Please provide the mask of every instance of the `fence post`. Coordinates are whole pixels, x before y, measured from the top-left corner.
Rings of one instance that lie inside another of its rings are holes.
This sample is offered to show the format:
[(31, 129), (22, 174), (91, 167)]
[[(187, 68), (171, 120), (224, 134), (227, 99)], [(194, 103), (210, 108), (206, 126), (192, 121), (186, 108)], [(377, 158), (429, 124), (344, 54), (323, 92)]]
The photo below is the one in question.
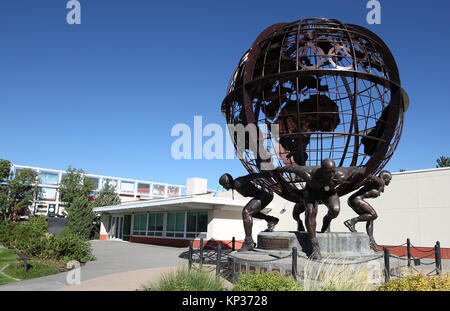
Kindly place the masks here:
[(203, 238), (200, 238), (200, 265), (199, 263), (200, 267), (200, 271), (202, 269), (203, 261)]
[(442, 271), (441, 256), (440, 247), (440, 243), (441, 242), (437, 241), (435, 247), (435, 255), (436, 271), (438, 275), (440, 275)]
[(232, 240), (232, 251), (235, 251), (235, 238), (233, 235)]
[(193, 257), (193, 242), (191, 239), (189, 242), (189, 248), (188, 267), (189, 271), (191, 270)]
[(298, 248), (294, 247), (292, 249), (292, 274), (293, 278), (297, 281), (297, 249)]
[(216, 271), (216, 276), (218, 276), (220, 272), (221, 260), (221, 254), (222, 246), (219, 241), (219, 243), (217, 247), (217, 254)]
[(411, 239), (407, 238), (407, 253), (408, 263), (408, 267), (411, 267), (411, 245), (410, 240)]
[(390, 279), (390, 264), (389, 259), (390, 255), (389, 250), (387, 247), (384, 247), (384, 255), (385, 273), (385, 282), (388, 282)]

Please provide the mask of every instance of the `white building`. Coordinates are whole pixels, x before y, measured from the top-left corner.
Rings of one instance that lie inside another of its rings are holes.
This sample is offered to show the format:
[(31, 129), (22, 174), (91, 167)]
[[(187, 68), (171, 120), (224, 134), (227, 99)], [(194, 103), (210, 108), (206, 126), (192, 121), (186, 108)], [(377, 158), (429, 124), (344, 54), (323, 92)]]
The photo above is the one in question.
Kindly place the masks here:
[[(133, 201), (144, 199), (171, 197), (183, 195), (185, 187), (184, 185), (177, 185), (140, 180), (131, 179), (108, 176), (91, 174), (86, 173), (83, 177), (91, 180), (95, 184), (95, 189), (91, 196), (93, 200), (98, 194), (104, 184), (108, 181), (113, 185), (122, 202)], [(24, 169), (29, 169), (37, 173), (38, 177), (38, 192), (36, 198), (29, 207), (29, 211), (25, 212), (26, 215), (49, 215), (51, 216), (61, 214), (64, 210), (64, 202), (61, 201), (59, 190), (59, 186), (63, 176), (68, 172), (61, 170), (50, 169), (13, 164), (11, 168), (13, 173), (16, 174)]]

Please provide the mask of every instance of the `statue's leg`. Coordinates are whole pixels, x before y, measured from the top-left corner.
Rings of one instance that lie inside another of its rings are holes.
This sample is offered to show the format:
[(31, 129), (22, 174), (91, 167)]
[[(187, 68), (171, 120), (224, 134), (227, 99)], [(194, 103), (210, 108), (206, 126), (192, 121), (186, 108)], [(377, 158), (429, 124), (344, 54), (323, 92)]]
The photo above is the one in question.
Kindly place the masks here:
[(318, 260), (322, 259), (320, 251), (320, 247), (316, 236), (316, 219), (318, 207), (316, 202), (306, 202), (305, 216), (305, 220), (306, 228), (311, 240), (312, 248), (312, 252), (310, 256), (311, 259), (315, 259)]
[(252, 235), (253, 217), (257, 218), (261, 215), (257, 214), (261, 210), (262, 201), (256, 198), (252, 198), (244, 208), (242, 212), (242, 216), (244, 227), (245, 235), (251, 237)]
[(296, 203), (294, 206), (292, 213), (292, 218), (293, 216), (294, 220), (298, 222), (300, 219), (300, 208), (299, 203)]
[(303, 203), (296, 203), (293, 209), (292, 215), (294, 219), (297, 223), (297, 231), (305, 231), (302, 220), (300, 218), (300, 214), (306, 211)]
[(268, 215), (262, 213), (261, 210), (268, 206), (273, 199), (273, 194), (271, 193), (265, 193), (260, 196), (261, 205), (250, 215), (254, 218), (261, 219), (265, 220), (268, 224), (268, 228), (264, 231), (268, 232), (272, 232), (274, 228), (279, 221), (279, 219), (275, 217)]
[(311, 238), (315, 238), (316, 236), (316, 220), (318, 208), (316, 203), (308, 202), (306, 203), (305, 216), (305, 220), (306, 228), (308, 233)]
[(378, 217), (376, 212), (371, 205), (364, 200), (361, 200), (359, 206), (361, 210), (361, 214), (357, 217), (356, 218), (358, 222), (368, 221), (372, 221), (376, 219)]
[(373, 220), (370, 220), (366, 222), (366, 230), (369, 237), (369, 239), (370, 247), (374, 249), (374, 251), (378, 252), (381, 251), (379, 247), (374, 238), (373, 233)]
[[(351, 195), (353, 196), (350, 196), (347, 202), (350, 207), (359, 215), (363, 214), (364, 212), (362, 207), (360, 207), (360, 203), (363, 199), (359, 196)], [(354, 218), (350, 219), (349, 219), (344, 222), (344, 225), (352, 232), (357, 232), (355, 225), (358, 221), (357, 217)]]
[(264, 231), (268, 232), (272, 232), (274, 228), (279, 221), (279, 219), (275, 217), (268, 215), (266, 215), (260, 212), (258, 212), (253, 215), (253, 218), (262, 219), (266, 220), (268, 224), (268, 228)]
[(348, 227), (351, 232), (356, 232), (355, 224), (359, 222), (367, 222), (368, 226), (366, 224), (366, 229), (369, 237), (373, 236), (373, 232), (371, 228), (373, 226), (368, 223), (378, 218), (377, 214), (371, 205), (365, 201), (362, 196), (358, 196), (353, 198), (349, 198), (348, 203), (349, 205), (359, 216), (348, 220), (343, 223)]
[(327, 199), (326, 204), (328, 211), (326, 215), (325, 215), (323, 219), (323, 223), (321, 231), (322, 233), (327, 231), (330, 225), (331, 221), (339, 215), (340, 209), (340, 202), (339, 197), (336, 193)]
[(253, 219), (252, 215), (258, 212), (259, 212), (261, 206), (261, 202), (259, 199), (253, 198), (255, 199), (250, 200), (244, 208), (242, 212), (242, 216), (244, 228), (245, 236), (245, 240), (242, 247), (239, 251), (244, 251), (253, 249), (254, 247), (254, 242), (252, 238)]

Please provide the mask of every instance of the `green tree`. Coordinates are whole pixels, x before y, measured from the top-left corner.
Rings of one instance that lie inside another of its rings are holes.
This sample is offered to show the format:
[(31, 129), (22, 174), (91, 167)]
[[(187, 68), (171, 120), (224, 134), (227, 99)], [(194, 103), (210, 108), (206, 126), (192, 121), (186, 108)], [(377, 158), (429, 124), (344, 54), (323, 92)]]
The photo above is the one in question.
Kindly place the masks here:
[(11, 169), (11, 162), (7, 160), (1, 159), (0, 160), (0, 184), (3, 184), (8, 178), (9, 180)]
[(87, 197), (78, 196), (74, 199), (69, 208), (68, 213), (68, 227), (74, 232), (78, 233), (79, 236), (85, 239), (89, 239), (91, 235), (94, 225), (94, 220), (96, 216), (91, 206)]
[(7, 185), (7, 181), (9, 180), (11, 168), (11, 164), (9, 160), (0, 159), (0, 212), (2, 215), (2, 220), (6, 222), (9, 218), (9, 217), (6, 212), (7, 206), (8, 190)]
[(95, 186), (92, 181), (86, 178), (83, 178), (84, 172), (82, 169), (76, 169), (69, 166), (66, 174), (62, 178), (59, 190), (61, 194), (61, 199), (65, 204), (65, 210), (69, 213), (70, 208), (75, 199), (81, 197), (85, 198), (92, 193), (95, 188)]
[(436, 160), (437, 164), (436, 167), (439, 168), (446, 167), (450, 167), (450, 157), (441, 156), (441, 157)]
[[(116, 205), (119, 205), (121, 202), (119, 195), (115, 191), (115, 187), (108, 180), (103, 186), (99, 193), (98, 197), (93, 201), (89, 202), (93, 208), (96, 207)], [(100, 216), (96, 216), (94, 221), (94, 225), (92, 235), (91, 233), (91, 238), (95, 238), (99, 235), (101, 222)]]
[(37, 191), (37, 173), (29, 169), (25, 169), (18, 171), (13, 175), (11, 172), (11, 163), (6, 160), (0, 159), (0, 212), (3, 217), (3, 221), (8, 222), (12, 219), (13, 213), (27, 207), (34, 198)]
[(85, 172), (81, 169), (76, 169), (69, 166), (67, 173), (62, 178), (60, 185), (61, 200), (65, 203), (64, 208), (68, 215), (68, 226), (70, 230), (79, 234), (83, 238), (88, 239), (91, 235), (93, 229), (96, 216), (89, 202), (88, 196), (91, 195), (95, 188), (95, 186), (91, 180), (84, 177)]
[(119, 195), (115, 192), (115, 187), (109, 182), (111, 181), (107, 181), (103, 186), (99, 193), (98, 197), (93, 201), (92, 200), (91, 205), (94, 207), (108, 206), (115, 205), (119, 205), (121, 202)]

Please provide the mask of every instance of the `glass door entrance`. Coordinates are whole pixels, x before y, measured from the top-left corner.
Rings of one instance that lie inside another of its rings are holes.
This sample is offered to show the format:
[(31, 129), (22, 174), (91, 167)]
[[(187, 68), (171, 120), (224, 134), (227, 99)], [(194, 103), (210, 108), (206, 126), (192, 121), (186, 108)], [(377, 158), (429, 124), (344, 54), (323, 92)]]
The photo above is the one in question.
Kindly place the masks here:
[(111, 224), (109, 234), (109, 239), (123, 239), (123, 235), (124, 217), (122, 216), (112, 216), (111, 220)]

